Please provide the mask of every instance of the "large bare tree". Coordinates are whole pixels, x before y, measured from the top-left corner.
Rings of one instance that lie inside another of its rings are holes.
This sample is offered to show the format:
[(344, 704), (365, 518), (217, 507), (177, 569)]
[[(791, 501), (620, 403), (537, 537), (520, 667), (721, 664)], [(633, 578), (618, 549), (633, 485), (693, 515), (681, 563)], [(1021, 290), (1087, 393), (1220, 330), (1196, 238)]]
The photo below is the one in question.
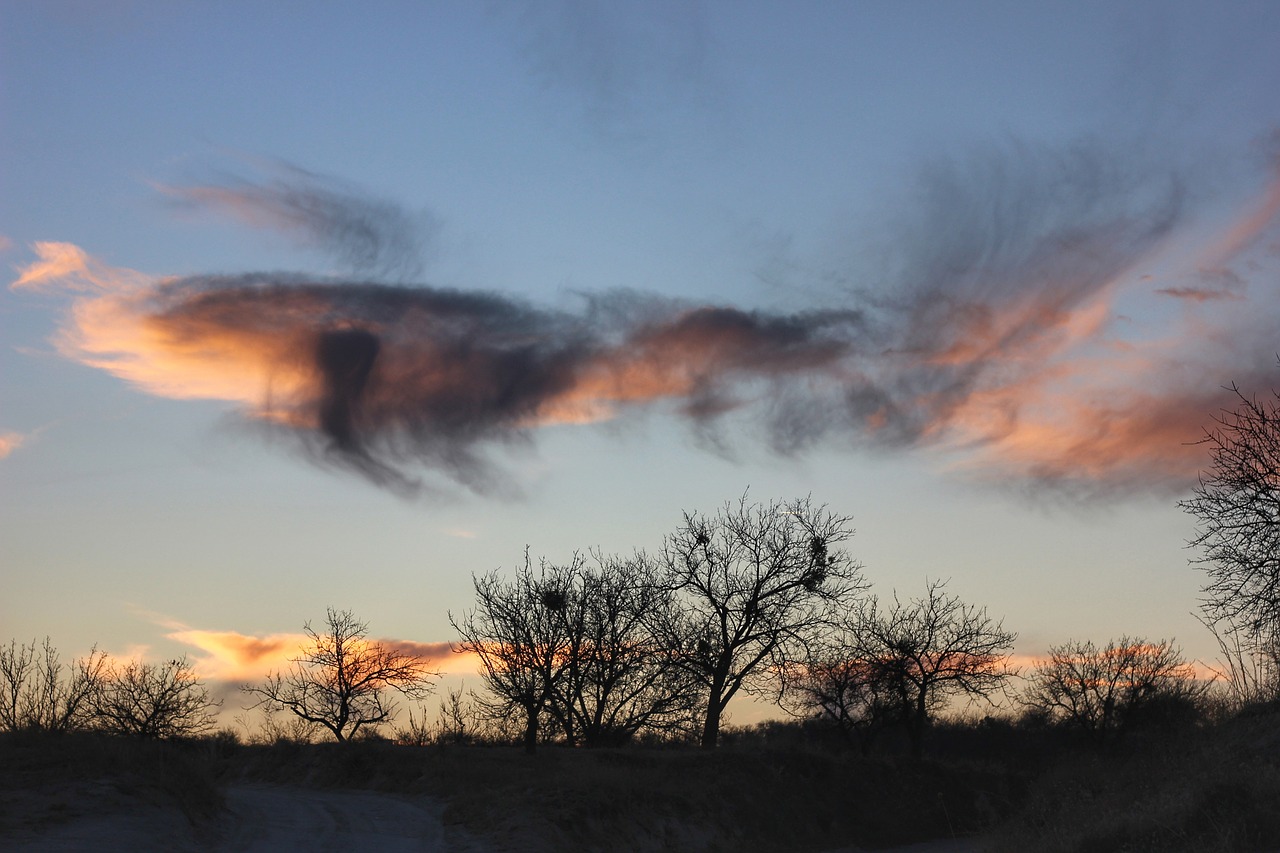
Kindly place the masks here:
[(672, 593), (658, 582), (655, 564), (642, 554), (626, 559), (596, 554), (594, 566), (582, 566), (575, 578), (570, 607), (566, 608), (569, 632), (568, 665), (556, 690), (551, 710), (564, 730), (568, 743), (595, 746), (620, 745), (642, 730), (663, 731), (687, 724), (698, 699), (697, 683), (655, 637), (650, 629), (654, 615), (672, 608)]
[(269, 674), (264, 684), (244, 686), (243, 691), (259, 698), (253, 706), (287, 711), (304, 721), (322, 726), (339, 742), (347, 741), (365, 727), (377, 727), (393, 718), (397, 707), (389, 694), (395, 692), (411, 699), (424, 698), (432, 689), (431, 682), (436, 676), (423, 657), (368, 638), (367, 623), (358, 620), (350, 610), (333, 610), (327, 610), (325, 631), (317, 631), (307, 622), (304, 628), (310, 640), (300, 650), (288, 671)]
[(687, 511), (679, 528), (665, 539), (659, 558), (667, 587), (679, 597), (679, 606), (657, 621), (654, 628), (668, 650), (700, 684), (707, 702), (700, 741), (704, 748), (715, 748), (725, 707), (738, 692), (758, 693), (776, 689), (779, 672), (792, 662), (804, 659), (807, 645), (842, 611), (850, 608), (863, 588), (861, 566), (839, 547), (853, 535), (849, 518), (833, 513), (807, 498), (752, 504), (744, 497), (726, 504), (713, 516)]
[(574, 614), (581, 606), (574, 587), (584, 561), (577, 555), (570, 565), (556, 565), (543, 560), (535, 573), (526, 552), (525, 563), (508, 582), (496, 571), (473, 577), (477, 605), (459, 618), (450, 613), (449, 620), (461, 637), (456, 650), (474, 654), (480, 662), (485, 684), (498, 700), (490, 711), (501, 714), (513, 709), (523, 717), (523, 741), (527, 752), (536, 752), (543, 717), (548, 714), (571, 664), (571, 625), (577, 618)]
[(956, 695), (987, 699), (1006, 684), (1007, 679), (1017, 673), (1008, 665), (1016, 634), (1005, 630), (1002, 623), (988, 616), (986, 610), (964, 602), (945, 591), (946, 581), (928, 581), (925, 596), (902, 603), (895, 593), (892, 605), (884, 609), (874, 597), (860, 609), (848, 634), (851, 639), (850, 658), (872, 665), (872, 677), (897, 696), (898, 716), (907, 729), (913, 757), (922, 756), (924, 735), (935, 712), (948, 698)]
[(1225, 623), (1224, 632), (1243, 634), (1246, 643), (1262, 647), (1280, 638), (1280, 393), (1274, 393), (1270, 399), (1259, 400), (1231, 387), (1237, 398), (1237, 408), (1220, 412), (1202, 440), (1209, 450), (1210, 464), (1190, 498), (1179, 505), (1198, 519), (1198, 533), (1190, 544), (1202, 550), (1198, 562), (1208, 574), (1203, 610), (1213, 623)]

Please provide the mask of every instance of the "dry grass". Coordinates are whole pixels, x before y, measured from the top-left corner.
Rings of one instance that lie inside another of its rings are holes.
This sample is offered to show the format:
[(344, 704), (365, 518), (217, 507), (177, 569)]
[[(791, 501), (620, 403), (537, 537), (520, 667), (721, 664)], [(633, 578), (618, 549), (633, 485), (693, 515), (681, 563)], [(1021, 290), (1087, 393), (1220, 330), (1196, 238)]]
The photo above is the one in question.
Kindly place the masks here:
[[(219, 787), (240, 781), (430, 796), (445, 802), (444, 821), (469, 831), (499, 850), (594, 851), (612, 850), (819, 851), (854, 846), (875, 849), (933, 839), (981, 836), (992, 851), (1233, 851), (1280, 848), (1280, 715), (1269, 714), (1137, 739), (1110, 753), (1091, 752), (1051, 731), (1000, 721), (938, 727), (931, 744), (937, 759), (918, 763), (898, 757), (863, 758), (786, 724), (730, 733), (729, 746), (711, 753), (681, 747), (580, 750), (549, 747), (530, 757), (516, 747), (440, 746), (411, 747), (376, 741), (347, 744), (239, 744), (228, 738), (163, 743), (97, 736), (0, 736), (0, 839), (21, 819), (25, 825), (75, 820), (78, 809), (123, 808), (139, 803), (177, 810), (194, 828), (216, 822), (223, 804)], [(36, 794), (57, 790), (62, 799)]]
[(1064, 759), (1038, 779), (1024, 808), (991, 836), (990, 850), (1000, 853), (1034, 849), (1048, 853), (1100, 853), (1104, 851), (1219, 853), (1280, 848), (1280, 764), (1280, 719), (1273, 717), (1232, 720), (1211, 728), (1145, 739), (1110, 754), (1076, 755)]
[(7, 837), (19, 828), (28, 829), (73, 820), (82, 815), (144, 805), (181, 813), (193, 827), (212, 819), (225, 805), (219, 787), (224, 746), (213, 739), (191, 742), (143, 740), (88, 733), (45, 734), (33, 733), (11, 733), (0, 736), (0, 838)]

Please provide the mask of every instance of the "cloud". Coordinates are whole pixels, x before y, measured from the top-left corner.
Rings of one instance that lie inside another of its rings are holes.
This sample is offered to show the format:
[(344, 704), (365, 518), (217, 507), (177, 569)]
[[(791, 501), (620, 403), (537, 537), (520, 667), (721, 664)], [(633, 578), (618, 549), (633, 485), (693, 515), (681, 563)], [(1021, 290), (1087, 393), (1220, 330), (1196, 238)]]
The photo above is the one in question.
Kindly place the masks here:
[[(422, 485), (410, 468), (416, 462), (479, 491), (492, 491), (495, 478), (480, 449), (487, 443), (510, 441), (545, 423), (599, 421), (629, 406), (671, 399), (691, 418), (712, 418), (746, 403), (751, 382), (777, 383), (789, 376), (833, 370), (849, 344), (844, 327), (857, 322), (856, 315), (840, 312), (776, 317), (725, 307), (692, 307), (636, 295), (600, 296), (581, 314), (548, 311), (493, 294), (268, 275), (161, 279), (142, 289), (129, 287), (77, 299), (56, 344), (64, 354), (109, 372), (150, 393), (168, 397), (216, 399), (239, 403), (248, 417), (294, 435), (317, 462), (353, 470), (382, 485), (410, 493)], [(642, 319), (624, 321), (619, 304), (624, 303)]]
[(36, 261), (19, 268), (19, 276), (10, 286), (14, 291), (29, 290), (35, 291), (53, 289), (82, 291), (117, 290), (139, 286), (145, 282), (145, 278), (131, 271), (116, 269), (87, 254), (79, 247), (69, 243), (43, 241), (34, 243), (31, 247), (38, 257)]
[(1220, 300), (1238, 300), (1243, 298), (1240, 294), (1229, 290), (1197, 287), (1170, 287), (1157, 289), (1156, 294), (1197, 302), (1206, 302)]
[[(490, 459), (491, 449), (527, 441), (545, 424), (591, 423), (654, 407), (686, 420), (704, 437), (738, 426), (786, 454), (820, 443), (866, 448), (931, 448), (945, 453), (952, 468), (983, 480), (1081, 495), (1174, 493), (1196, 482), (1201, 425), (1232, 398), (1221, 386), (1267, 384), (1274, 369), (1275, 288), (1247, 288), (1247, 278), (1269, 274), (1257, 249), (1276, 226), (1271, 183), (1243, 217), (1251, 236), (1242, 239), (1240, 217), (1212, 241), (1214, 265), (1173, 239), (1188, 216), (1184, 178), (1141, 166), (1091, 143), (1061, 149), (1011, 143), (928, 165), (900, 210), (886, 205), (881, 267), (842, 276), (859, 282), (830, 303), (783, 313), (614, 291), (586, 294), (574, 309), (548, 309), (502, 294), (277, 273), (156, 278), (108, 267), (70, 244), (37, 244), (40, 260), (23, 269), (15, 289), (69, 282), (72, 305), (56, 342), (61, 352), (159, 396), (227, 400), (270, 433), (289, 436), (317, 463), (354, 472), (406, 495), (454, 482), (481, 493), (500, 492), (508, 481)], [(363, 215), (376, 205), (355, 191), (329, 192), (312, 185), (305, 195), (324, 199), (310, 233), (343, 246), (349, 232), (322, 223), (359, 221), (393, 236), (356, 240), (372, 247), (396, 245), (401, 219)], [(232, 194), (189, 192), (187, 197), (288, 218), (306, 207), (275, 184), (237, 186)], [(1240, 298), (1200, 300), (1190, 293), (1208, 282)], [(1153, 292), (1145, 270), (1158, 265), (1168, 286)], [(1160, 310), (1178, 295), (1182, 312)]]
[(704, 137), (715, 133), (705, 119), (717, 116), (721, 90), (708, 57), (708, 30), (698, 5), (679, 2), (654, 2), (633, 5), (555, 0), (506, 6), (508, 11), (517, 10), (519, 39), (533, 77), (552, 91), (567, 93), (590, 130), (611, 142), (655, 142), (667, 135), (669, 118), (675, 114), (701, 123)]
[(332, 177), (319, 175), (278, 161), (268, 166), (269, 180), (257, 182), (227, 175), (218, 183), (188, 186), (162, 185), (158, 187), (179, 206), (192, 209), (210, 209), (230, 215), (248, 225), (279, 230), (289, 234), (307, 246), (321, 250), (339, 262), (343, 272), (383, 279), (404, 280), (420, 274), (423, 249), (439, 224), (427, 213), (411, 213), (397, 204), (371, 196)]
[[(311, 643), (308, 635), (288, 633), (258, 636), (229, 631), (212, 631), (183, 627), (166, 635), (170, 639), (198, 650), (193, 657), (193, 664), (200, 677), (221, 681), (251, 681), (260, 679), (271, 672), (288, 670), (301, 648)], [(475, 671), (475, 663), (470, 655), (455, 654), (449, 642), (422, 643), (413, 641), (384, 639), (373, 641), (405, 653), (419, 655), (427, 659), (432, 669), (443, 672), (469, 674)]]
[(16, 432), (5, 432), (0, 434), (0, 459), (6, 458), (23, 445), (26, 438), (23, 434)]

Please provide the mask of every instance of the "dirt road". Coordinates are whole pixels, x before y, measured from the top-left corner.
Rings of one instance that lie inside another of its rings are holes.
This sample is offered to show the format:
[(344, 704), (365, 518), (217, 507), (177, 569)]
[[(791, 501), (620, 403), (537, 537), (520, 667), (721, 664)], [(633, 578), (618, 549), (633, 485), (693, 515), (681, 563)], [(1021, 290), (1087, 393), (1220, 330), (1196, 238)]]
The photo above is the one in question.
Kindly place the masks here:
[(177, 811), (144, 805), (107, 814), (86, 814), (56, 825), (32, 828), (12, 838), (0, 839), (0, 849), (20, 853), (71, 853), (77, 851), (200, 851), (219, 853), (288, 853), (292, 851), (347, 853), (353, 850), (375, 850), (396, 853), (487, 853), (486, 847), (456, 829), (446, 829), (441, 819), (443, 805), (426, 798), (408, 798), (372, 792), (323, 790), (260, 784), (239, 784), (225, 789), (227, 810), (215, 825), (195, 829)]

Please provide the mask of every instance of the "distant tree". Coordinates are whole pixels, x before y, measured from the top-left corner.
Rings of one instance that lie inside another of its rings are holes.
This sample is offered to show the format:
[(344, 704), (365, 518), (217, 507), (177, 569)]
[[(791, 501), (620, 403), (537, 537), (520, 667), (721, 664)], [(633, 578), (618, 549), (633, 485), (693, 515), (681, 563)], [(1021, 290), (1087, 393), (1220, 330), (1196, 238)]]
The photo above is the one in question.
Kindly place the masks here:
[(84, 726), (87, 721), (89, 699), (104, 677), (107, 667), (107, 655), (95, 648), (85, 657), (65, 665), (47, 636), (39, 647), (33, 639), (30, 644), (20, 645), (13, 639), (7, 648), (0, 648), (0, 731), (32, 730), (60, 732)]
[(707, 703), (700, 742), (705, 749), (717, 746), (723, 710), (738, 692), (757, 693), (776, 690), (780, 670), (806, 657), (806, 647), (840, 611), (849, 608), (864, 587), (860, 566), (836, 546), (852, 537), (849, 519), (812, 504), (809, 498), (752, 505), (745, 495), (735, 503), (726, 503), (715, 516), (686, 512), (681, 526), (665, 540), (659, 559), (665, 586), (679, 597), (679, 607), (656, 614), (653, 628), (665, 647), (700, 686)]
[(673, 603), (671, 592), (659, 584), (655, 565), (643, 554), (627, 559), (596, 554), (594, 566), (580, 565), (574, 577), (565, 612), (568, 631), (567, 665), (557, 685), (550, 711), (564, 730), (567, 742), (592, 747), (625, 743), (641, 730), (664, 731), (685, 721), (698, 700), (698, 687), (685, 668), (663, 648), (649, 629), (655, 615), (670, 610)]
[(157, 664), (130, 661), (120, 665), (109, 662), (102, 678), (88, 696), (88, 709), (94, 726), (109, 732), (146, 738), (162, 738), (192, 736), (206, 733), (214, 727), (220, 702), (212, 700), (207, 689), (184, 657)]
[(820, 720), (833, 726), (851, 743), (856, 743), (864, 755), (868, 754), (877, 735), (887, 726), (901, 722), (901, 699), (895, 685), (884, 679), (877, 663), (848, 656), (853, 645), (844, 634), (838, 634), (834, 640), (815, 648), (805, 663), (791, 665), (784, 673), (784, 688), (780, 697), (780, 705), (793, 716)]
[(852, 643), (849, 658), (870, 665), (870, 677), (878, 683), (879, 696), (895, 696), (896, 715), (906, 729), (914, 758), (922, 756), (924, 735), (936, 710), (952, 696), (988, 699), (992, 693), (1003, 688), (1015, 672), (1008, 664), (1016, 634), (1005, 630), (1002, 623), (989, 617), (985, 609), (964, 603), (956, 596), (945, 593), (946, 581), (928, 581), (925, 596), (902, 603), (895, 593), (893, 606), (883, 609), (874, 597), (858, 611), (848, 633)]
[(1210, 465), (1191, 496), (1179, 505), (1199, 520), (1198, 533), (1190, 544), (1201, 549), (1202, 555), (1197, 561), (1208, 574), (1203, 610), (1213, 623), (1227, 623), (1226, 631), (1244, 639), (1244, 643), (1262, 648), (1279, 639), (1280, 619), (1280, 392), (1263, 401), (1246, 396), (1233, 384), (1238, 406), (1215, 416), (1216, 426), (1207, 431), (1201, 442), (1209, 447)]
[(1194, 669), (1170, 641), (1150, 642), (1141, 638), (1122, 637), (1099, 649), (1091, 642), (1070, 641), (1050, 649), (1048, 659), (1037, 662), (1030, 676), (1024, 701), (1032, 708), (1081, 731), (1100, 747), (1123, 732), (1172, 713), (1186, 713), (1204, 694), (1206, 685), (1196, 680)]
[(527, 752), (534, 753), (541, 735), (542, 719), (548, 715), (570, 665), (571, 613), (581, 605), (575, 599), (575, 584), (583, 563), (578, 555), (567, 567), (542, 561), (535, 574), (526, 552), (525, 562), (509, 582), (495, 572), (473, 577), (477, 606), (457, 619), (451, 612), (448, 619), (462, 638), (455, 650), (474, 654), (480, 662), (486, 686), (497, 699), (490, 711), (499, 715), (516, 710), (523, 719), (523, 741)]
[(308, 622), (304, 627), (310, 641), (302, 646), (288, 671), (269, 674), (264, 685), (244, 685), (244, 692), (259, 698), (253, 706), (288, 711), (303, 721), (323, 727), (339, 742), (344, 742), (367, 728), (371, 730), (393, 718), (397, 707), (388, 694), (395, 692), (411, 699), (421, 699), (431, 692), (431, 680), (436, 677), (424, 658), (369, 639), (367, 623), (358, 620), (350, 610), (336, 610), (329, 608), (324, 633), (314, 630)]

